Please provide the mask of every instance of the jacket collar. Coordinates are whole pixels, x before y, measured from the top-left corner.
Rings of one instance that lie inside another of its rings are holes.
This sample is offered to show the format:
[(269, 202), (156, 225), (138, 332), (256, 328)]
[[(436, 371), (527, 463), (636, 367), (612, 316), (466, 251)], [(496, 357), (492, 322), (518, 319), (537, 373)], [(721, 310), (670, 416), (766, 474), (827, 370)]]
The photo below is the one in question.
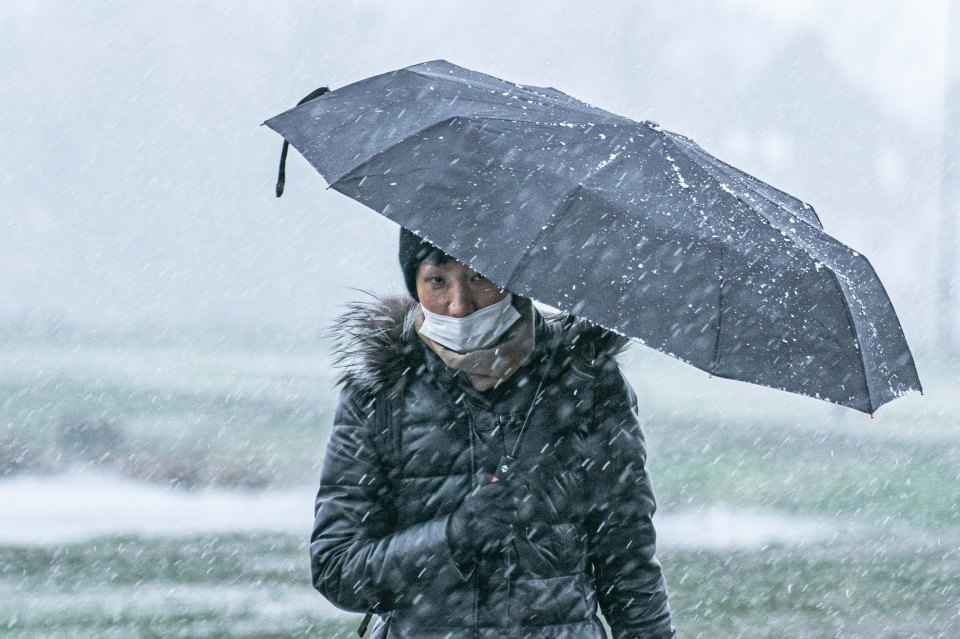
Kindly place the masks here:
[[(338, 370), (337, 384), (369, 396), (385, 389), (395, 387), (405, 375), (428, 373), (443, 385), (460, 385), (456, 371), (448, 367), (417, 336), (413, 327), (414, 300), (407, 296), (377, 296), (370, 293), (370, 300), (350, 303), (327, 332), (333, 341), (334, 365)], [(610, 359), (625, 347), (626, 339), (579, 319), (565, 329), (561, 329), (561, 316), (547, 318), (534, 308), (535, 336), (534, 352), (529, 361), (515, 376), (528, 367), (542, 365), (561, 338), (568, 352), (556, 361), (588, 369)], [(486, 396), (472, 389), (471, 395)]]
[[(424, 343), (416, 333), (415, 324), (417, 306), (414, 302), (405, 314), (401, 339), (406, 343), (414, 345), (420, 349), (425, 372), (440, 385), (448, 390), (459, 390), (483, 406), (488, 408), (491, 399), (497, 395), (497, 388), (484, 392), (479, 391), (472, 386), (466, 378), (444, 363), (438, 355)], [(534, 349), (526, 363), (510, 377), (519, 376), (542, 367), (552, 351), (551, 346), (556, 344), (559, 335), (548, 323), (542, 314), (534, 306), (532, 310), (534, 327)], [(510, 387), (510, 380), (506, 381), (504, 387)]]

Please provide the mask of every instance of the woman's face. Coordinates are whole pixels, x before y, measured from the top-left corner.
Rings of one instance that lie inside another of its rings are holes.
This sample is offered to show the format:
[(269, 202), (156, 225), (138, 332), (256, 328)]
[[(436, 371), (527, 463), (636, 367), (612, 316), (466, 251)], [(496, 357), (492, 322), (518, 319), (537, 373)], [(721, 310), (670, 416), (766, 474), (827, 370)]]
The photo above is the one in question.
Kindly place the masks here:
[(436, 314), (459, 318), (501, 301), (507, 296), (507, 292), (500, 289), (493, 283), (458, 261), (451, 259), (439, 265), (431, 256), (419, 264), (416, 282), (417, 294), (420, 302), (425, 309)]

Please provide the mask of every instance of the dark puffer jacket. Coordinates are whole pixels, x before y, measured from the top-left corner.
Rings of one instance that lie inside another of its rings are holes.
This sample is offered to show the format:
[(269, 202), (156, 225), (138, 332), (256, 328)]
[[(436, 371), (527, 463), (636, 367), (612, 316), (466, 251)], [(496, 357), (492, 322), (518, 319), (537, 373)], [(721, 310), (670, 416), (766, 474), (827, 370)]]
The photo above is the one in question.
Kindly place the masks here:
[[(598, 603), (616, 639), (660, 639), (674, 636), (661, 567), (655, 557), (654, 498), (645, 467), (645, 446), (637, 418), (636, 397), (613, 358), (616, 337), (578, 324), (564, 331), (535, 312), (537, 346), (529, 361), (500, 387), (480, 393), (445, 364), (419, 339), (413, 328), (412, 299), (393, 298), (355, 306), (337, 324), (342, 391), (325, 456), (310, 550), (315, 587), (336, 606), (349, 611), (378, 613), (381, 617), (371, 636), (376, 639), (537, 638), (600, 639), (606, 635), (596, 615)], [(543, 481), (564, 469), (578, 469), (585, 476), (587, 513), (558, 523), (528, 526), (500, 556), (464, 566), (455, 561), (446, 537), (448, 517), (472, 487), (489, 480), (502, 453), (509, 452), (558, 339), (565, 340), (545, 383), (544, 399), (536, 406), (522, 438), (518, 456)], [(399, 443), (390, 439), (374, 411), (376, 393), (383, 389), (400, 389)]]

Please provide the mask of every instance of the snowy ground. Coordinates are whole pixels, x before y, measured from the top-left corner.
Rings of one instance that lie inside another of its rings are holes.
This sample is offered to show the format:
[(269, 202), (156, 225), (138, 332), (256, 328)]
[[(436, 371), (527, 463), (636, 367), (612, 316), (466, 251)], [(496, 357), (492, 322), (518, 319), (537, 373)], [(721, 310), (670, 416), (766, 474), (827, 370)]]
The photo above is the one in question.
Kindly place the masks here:
[[(335, 395), (323, 344), (282, 339), (265, 342), (175, 341), (169, 345), (142, 338), (108, 336), (80, 343), (0, 341), (0, 395), (0, 635), (3, 639), (172, 637), (269, 639), (354, 637), (358, 617), (335, 609), (311, 589), (307, 545), (314, 493)], [(874, 419), (808, 399), (704, 376), (661, 356), (638, 349), (624, 357), (625, 370), (638, 392), (649, 454), (648, 466), (660, 507), (655, 518), (659, 551), (681, 637), (893, 639), (960, 636), (960, 521), (955, 489), (960, 461), (960, 386), (953, 367), (925, 368), (926, 395), (897, 400)], [(67, 436), (85, 424), (107, 438), (78, 443)]]
[(250, 490), (208, 488), (192, 490), (175, 489), (131, 480), (115, 475), (91, 471), (82, 471), (50, 476), (23, 476), (0, 481), (0, 545), (51, 545), (82, 542), (103, 536), (120, 535), (137, 535), (149, 537), (258, 532), (277, 532), (309, 535), (313, 497), (310, 489)]
[[(83, 470), (51, 476), (23, 476), (0, 481), (0, 545), (52, 545), (82, 542), (105, 536), (136, 535), (148, 537), (267, 532), (309, 536), (314, 489), (309, 487), (261, 490), (215, 489), (182, 490), (134, 481), (119, 476), (90, 470)], [(853, 526), (824, 518), (803, 517), (770, 511), (713, 506), (709, 509), (658, 513), (655, 520), (662, 549), (751, 549), (771, 545), (795, 545), (830, 540), (853, 531)]]

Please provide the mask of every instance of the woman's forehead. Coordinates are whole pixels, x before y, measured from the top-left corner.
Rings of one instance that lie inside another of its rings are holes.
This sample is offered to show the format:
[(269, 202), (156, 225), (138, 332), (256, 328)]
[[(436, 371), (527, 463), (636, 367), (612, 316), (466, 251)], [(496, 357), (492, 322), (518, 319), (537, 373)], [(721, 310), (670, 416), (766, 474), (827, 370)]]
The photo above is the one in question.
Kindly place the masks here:
[(441, 263), (437, 263), (427, 260), (421, 263), (420, 269), (425, 272), (441, 272), (449, 276), (464, 277), (472, 277), (479, 274), (475, 270), (453, 258), (448, 258)]
[(454, 258), (436, 251), (422, 261), (422, 265), (427, 267), (445, 270), (451, 270), (470, 269), (468, 267)]

